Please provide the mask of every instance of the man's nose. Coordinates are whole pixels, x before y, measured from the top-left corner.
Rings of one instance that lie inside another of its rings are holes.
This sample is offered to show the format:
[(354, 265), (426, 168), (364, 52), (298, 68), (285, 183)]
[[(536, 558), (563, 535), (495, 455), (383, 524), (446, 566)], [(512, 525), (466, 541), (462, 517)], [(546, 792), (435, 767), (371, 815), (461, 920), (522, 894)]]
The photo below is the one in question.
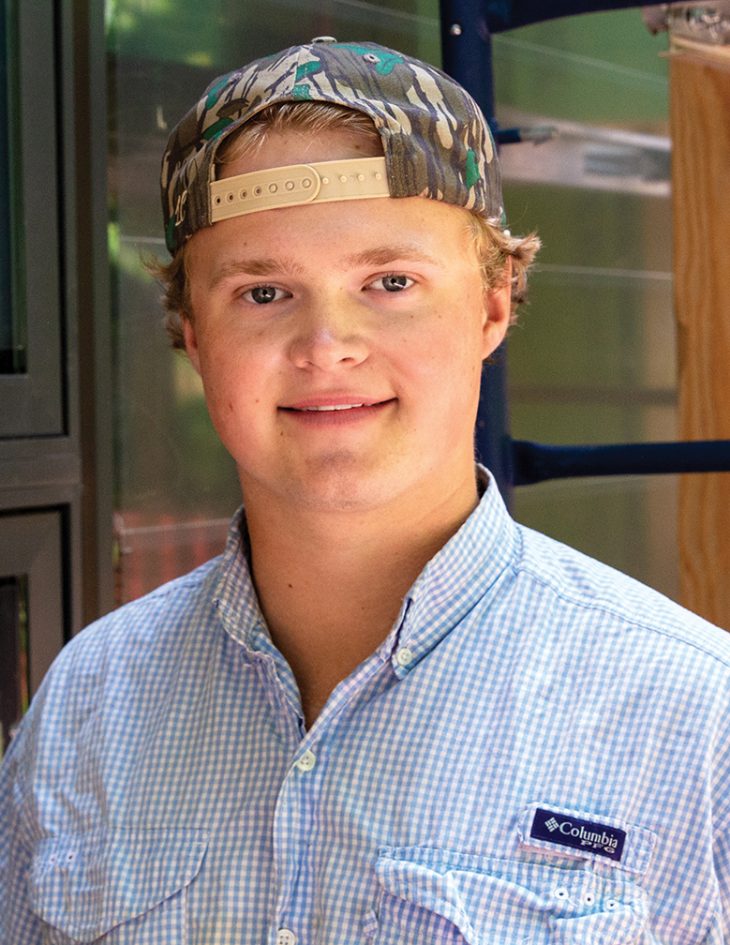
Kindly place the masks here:
[(355, 366), (367, 358), (369, 350), (362, 313), (357, 312), (358, 306), (351, 301), (345, 301), (330, 296), (319, 300), (313, 300), (298, 314), (295, 333), (290, 346), (290, 357), (295, 366), (306, 369), (314, 368), (328, 370), (340, 366)]

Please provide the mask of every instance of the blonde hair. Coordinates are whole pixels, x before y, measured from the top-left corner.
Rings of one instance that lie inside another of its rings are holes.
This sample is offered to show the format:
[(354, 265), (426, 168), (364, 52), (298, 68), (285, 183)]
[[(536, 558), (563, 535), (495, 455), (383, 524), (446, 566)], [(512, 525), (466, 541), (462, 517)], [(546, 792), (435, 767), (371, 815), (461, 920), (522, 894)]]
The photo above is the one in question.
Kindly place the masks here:
[[(288, 102), (266, 107), (222, 143), (216, 162), (217, 168), (257, 152), (271, 134), (296, 132), (313, 136), (333, 130), (347, 130), (356, 141), (360, 141), (364, 153), (370, 155), (382, 154), (381, 140), (376, 128), (366, 115), (337, 105), (308, 102)], [(516, 319), (517, 308), (526, 299), (527, 273), (540, 246), (539, 238), (533, 233), (525, 237), (512, 237), (509, 231), (472, 211), (464, 210), (485, 288), (502, 287), (508, 259), (512, 259), (512, 322)], [(165, 311), (165, 327), (174, 348), (184, 349), (183, 320), (193, 320), (186, 266), (186, 245), (183, 245), (168, 264), (152, 259), (146, 266), (158, 280), (163, 288), (162, 304)]]

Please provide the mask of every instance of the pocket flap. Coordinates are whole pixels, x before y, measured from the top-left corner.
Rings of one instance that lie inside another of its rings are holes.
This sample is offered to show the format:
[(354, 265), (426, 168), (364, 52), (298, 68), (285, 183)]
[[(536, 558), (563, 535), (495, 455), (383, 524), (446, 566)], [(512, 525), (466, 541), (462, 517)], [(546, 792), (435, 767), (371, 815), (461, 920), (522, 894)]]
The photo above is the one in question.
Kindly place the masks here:
[(459, 888), (458, 882), (451, 873), (440, 873), (422, 864), (381, 857), (376, 864), (376, 873), (381, 885), (391, 896), (441, 916), (456, 926), (466, 941), (475, 945), (478, 939), (467, 912)]
[(94, 941), (118, 925), (142, 915), (171, 897), (192, 882), (200, 870), (207, 847), (207, 836), (202, 831), (181, 829), (166, 830), (133, 830), (63, 836), (45, 839), (37, 846), (29, 877), (31, 908), (43, 921), (82, 943)]
[(436, 915), (453, 925), (467, 945), (504, 945), (504, 941), (524, 941), (527, 934), (532, 945), (625, 945), (640, 938), (646, 928), (647, 910), (644, 893), (629, 877), (599, 875), (589, 868), (554, 867), (545, 863), (494, 858), (419, 848), (382, 849), (375, 870), (382, 891), (377, 910), (377, 945), (403, 945), (427, 940)]

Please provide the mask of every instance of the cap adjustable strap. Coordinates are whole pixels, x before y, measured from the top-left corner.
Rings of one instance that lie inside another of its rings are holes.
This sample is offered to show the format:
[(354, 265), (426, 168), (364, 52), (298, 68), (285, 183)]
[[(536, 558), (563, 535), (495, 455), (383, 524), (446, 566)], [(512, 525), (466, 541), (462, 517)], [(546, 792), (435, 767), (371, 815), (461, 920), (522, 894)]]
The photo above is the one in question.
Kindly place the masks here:
[(313, 203), (389, 196), (385, 157), (370, 157), (285, 166), (248, 173), (211, 182), (210, 187), (212, 222), (263, 210)]

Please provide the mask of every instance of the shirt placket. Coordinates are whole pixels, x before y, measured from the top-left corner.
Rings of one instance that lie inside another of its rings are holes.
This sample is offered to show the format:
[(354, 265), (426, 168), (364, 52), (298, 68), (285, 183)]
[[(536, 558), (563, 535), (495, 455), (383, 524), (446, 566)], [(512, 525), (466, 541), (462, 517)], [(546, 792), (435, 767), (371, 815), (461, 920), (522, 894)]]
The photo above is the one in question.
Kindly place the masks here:
[(315, 834), (316, 808), (326, 768), (321, 742), (314, 742), (307, 736), (299, 745), (279, 792), (274, 819), (274, 849), (277, 896), (271, 939), (273, 945), (295, 945), (312, 942), (314, 880), (311, 857)]
[(268, 945), (293, 945), (311, 940), (308, 933), (311, 897), (307, 888), (311, 873), (306, 862), (313, 829), (318, 777), (316, 746), (310, 734), (305, 732), (303, 715), (296, 682), (290, 667), (262, 628), (257, 628), (251, 638), (276, 729), (289, 755), (289, 764), (278, 791), (273, 824), (273, 845), (275, 886), (269, 925)]
[(378, 673), (391, 671), (381, 657), (374, 655), (346, 683), (338, 686), (312, 728), (303, 736), (293, 752), (290, 764), (278, 795), (274, 819), (274, 864), (276, 883), (276, 903), (269, 936), (270, 945), (318, 945), (319, 920), (315, 908), (318, 877), (316, 870), (318, 832), (317, 825), (330, 761), (337, 745), (336, 731), (348, 710), (348, 704), (355, 702), (365, 688), (370, 686)]

